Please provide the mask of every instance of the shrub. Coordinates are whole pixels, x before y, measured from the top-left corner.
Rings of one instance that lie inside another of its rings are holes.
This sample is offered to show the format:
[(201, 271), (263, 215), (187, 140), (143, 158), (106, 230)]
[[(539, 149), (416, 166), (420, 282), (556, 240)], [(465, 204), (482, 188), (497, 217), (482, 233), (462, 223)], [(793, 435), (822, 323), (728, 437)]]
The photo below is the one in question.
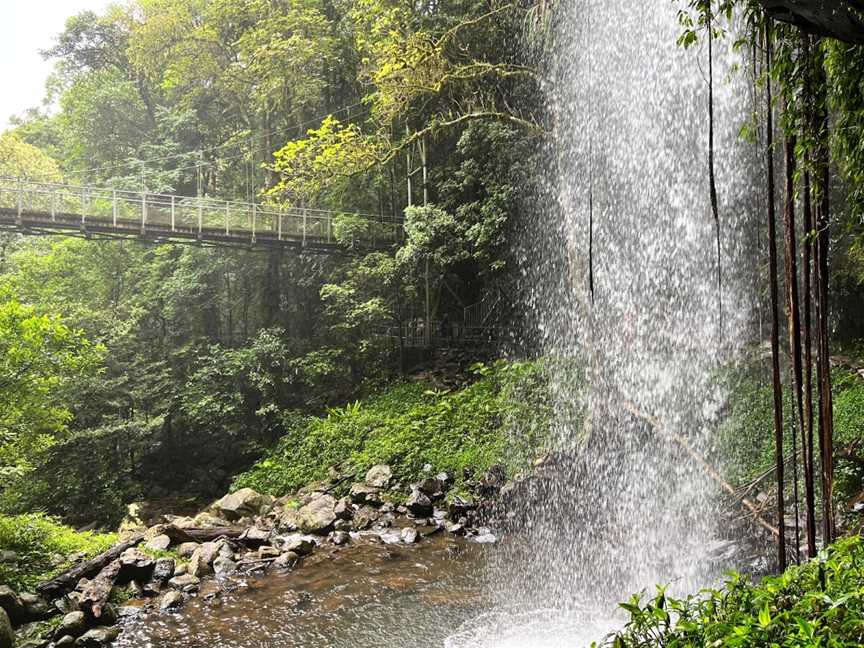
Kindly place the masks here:
[[(90, 558), (106, 550), (116, 542), (116, 534), (99, 534), (92, 532), (79, 532), (44, 514), (27, 514), (14, 516), (0, 515), (0, 550), (13, 551), (18, 555), (17, 563), (0, 563), (0, 581), (20, 590), (32, 589), (37, 583), (47, 580), (67, 569), (71, 564), (65, 559), (71, 554), (81, 553)], [(56, 556), (63, 556), (62, 561), (55, 561)]]
[[(408, 481), (418, 477), (426, 463), (450, 473), (459, 481), (468, 469), (483, 471), (496, 462), (505, 464), (512, 473), (533, 458), (533, 453), (546, 440), (550, 415), (540, 366), (533, 363), (499, 363), (474, 366), (480, 380), (456, 392), (435, 391), (416, 383), (398, 384), (365, 401), (330, 410), (326, 418), (306, 418), (293, 414), (286, 415), (284, 428), (289, 431), (270, 452), (250, 470), (238, 476), (233, 488), (249, 487), (278, 496), (291, 492), (312, 481), (324, 478), (330, 466), (339, 466), (340, 470), (360, 476), (373, 465), (383, 463), (390, 465), (397, 480)], [(513, 428), (519, 428), (519, 434), (507, 434)]]

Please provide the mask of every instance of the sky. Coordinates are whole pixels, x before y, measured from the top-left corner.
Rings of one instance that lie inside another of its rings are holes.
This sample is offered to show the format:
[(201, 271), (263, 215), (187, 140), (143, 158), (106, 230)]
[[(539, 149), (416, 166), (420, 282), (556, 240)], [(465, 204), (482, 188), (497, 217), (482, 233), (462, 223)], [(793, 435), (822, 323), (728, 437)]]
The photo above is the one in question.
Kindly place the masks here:
[(8, 127), (10, 117), (40, 104), (43, 98), (45, 82), (53, 67), (53, 63), (42, 59), (38, 50), (51, 48), (57, 34), (62, 31), (67, 17), (85, 10), (101, 11), (108, 4), (107, 0), (0, 0), (0, 89), (0, 133)]

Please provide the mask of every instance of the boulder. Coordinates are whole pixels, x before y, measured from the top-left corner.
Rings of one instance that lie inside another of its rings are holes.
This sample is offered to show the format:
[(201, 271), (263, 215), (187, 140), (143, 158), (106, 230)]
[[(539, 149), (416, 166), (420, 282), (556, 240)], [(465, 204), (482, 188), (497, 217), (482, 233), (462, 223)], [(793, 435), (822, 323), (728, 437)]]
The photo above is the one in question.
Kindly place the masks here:
[(304, 533), (321, 534), (325, 534), (331, 530), (336, 518), (335, 508), (336, 504), (336, 500), (330, 495), (323, 494), (315, 497), (308, 503), (299, 509), (297, 518), (299, 529)]
[(351, 486), (349, 493), (352, 502), (359, 505), (366, 504), (377, 505), (381, 504), (380, 489), (364, 483), (356, 483)]
[(75, 646), (83, 648), (101, 648), (109, 646), (120, 634), (120, 629), (113, 627), (99, 626), (88, 631), (76, 640)]
[(149, 540), (146, 544), (146, 548), (155, 551), (166, 551), (170, 547), (171, 543), (170, 537), (164, 534), (160, 534)]
[(173, 577), (169, 582), (169, 585), (174, 588), (186, 592), (191, 592), (197, 590), (200, 584), (200, 579), (190, 574), (184, 574), (182, 575)]
[(65, 615), (56, 629), (54, 634), (55, 640), (66, 636), (70, 636), (76, 638), (84, 634), (87, 629), (87, 622), (86, 615), (80, 611), (74, 611)]
[(11, 622), (18, 625), (25, 621), (25, 610), (23, 602), (16, 592), (6, 585), (0, 585), (0, 609), (3, 609)]
[(272, 534), (272, 531), (268, 529), (263, 529), (256, 526), (248, 527), (239, 537), (239, 540), (251, 548), (256, 548), (268, 542)]
[(35, 594), (26, 592), (22, 592), (19, 596), (24, 609), (24, 615), (27, 620), (40, 620), (45, 618), (49, 615), (50, 607), (48, 603), (41, 597)]
[(434, 500), (442, 498), (444, 494), (445, 485), (436, 477), (430, 477), (420, 481), (415, 487), (423, 493), (423, 494)]
[(380, 517), (380, 515), (377, 510), (369, 506), (362, 506), (354, 513), (353, 523), (355, 530), (365, 530), (372, 526)]
[(174, 559), (170, 558), (161, 558), (156, 561), (152, 574), (152, 581), (163, 584), (172, 578), (176, 567)]
[(392, 472), (389, 466), (381, 464), (380, 465), (376, 465), (369, 469), (364, 480), (366, 485), (379, 489), (386, 489), (389, 487), (392, 477)]
[(457, 519), (465, 515), (469, 512), (477, 508), (477, 505), (473, 498), (469, 496), (453, 496), (448, 503), (448, 512), (452, 518)]
[(228, 557), (220, 555), (214, 561), (213, 566), (214, 574), (218, 577), (223, 578), (232, 575), (237, 572), (237, 565), (234, 560)]
[(334, 511), (338, 520), (344, 520), (342, 521), (350, 520), (353, 516), (354, 512), (351, 500), (347, 497), (342, 497), (336, 504)]
[(312, 540), (299, 536), (294, 538), (288, 539), (284, 543), (282, 549), (286, 552), (291, 552), (299, 556), (303, 556), (311, 554), (317, 545)]
[(282, 512), (277, 521), (277, 529), (282, 532), (288, 532), (297, 531), (299, 528), (299, 511), (295, 508), (287, 508)]
[(212, 513), (227, 520), (232, 521), (245, 517), (253, 517), (263, 513), (272, 504), (273, 500), (270, 496), (261, 494), (250, 488), (242, 488), (221, 498), (210, 507)]
[(275, 568), (285, 569), (292, 567), (299, 561), (300, 557), (298, 554), (289, 551), (282, 554), (272, 563)]
[(117, 580), (122, 583), (128, 582), (131, 580), (136, 580), (140, 582), (146, 582), (150, 577), (155, 565), (155, 561), (149, 556), (145, 554), (136, 548), (132, 547), (123, 552), (119, 559), (120, 565), (120, 569)]
[(401, 530), (400, 537), (401, 541), (406, 544), (412, 544), (416, 542), (418, 537), (417, 531), (413, 528), (409, 527), (406, 527)]
[(272, 546), (265, 545), (258, 548), (258, 559), (264, 560), (278, 557), (282, 552), (278, 549)]
[(62, 637), (55, 642), (54, 648), (67, 648), (71, 647), (75, 645), (75, 638), (71, 636), (67, 635)]
[(344, 531), (335, 531), (331, 536), (331, 541), (334, 545), (339, 546), (345, 545), (349, 542), (350, 538), (349, 534)]
[(188, 573), (199, 578), (208, 575), (212, 572), (212, 565), (222, 548), (225, 544), (223, 540), (216, 542), (207, 542), (202, 544), (193, 552), (188, 569)]
[(190, 558), (193, 554), (196, 549), (201, 545), (196, 542), (185, 542), (178, 546), (178, 553), (180, 557), (185, 558)]
[(160, 610), (164, 611), (175, 610), (182, 606), (184, 601), (184, 597), (182, 593), (178, 591), (169, 591), (161, 597), (159, 604)]
[(15, 637), (9, 617), (4, 609), (0, 608), (0, 648), (14, 648), (15, 642)]
[(204, 529), (221, 528), (230, 527), (230, 522), (224, 517), (219, 516), (206, 512), (201, 512), (193, 519), (195, 527)]
[(430, 498), (416, 487), (412, 487), (412, 491), (405, 504), (410, 513), (415, 516), (426, 517), (433, 513), (433, 506)]

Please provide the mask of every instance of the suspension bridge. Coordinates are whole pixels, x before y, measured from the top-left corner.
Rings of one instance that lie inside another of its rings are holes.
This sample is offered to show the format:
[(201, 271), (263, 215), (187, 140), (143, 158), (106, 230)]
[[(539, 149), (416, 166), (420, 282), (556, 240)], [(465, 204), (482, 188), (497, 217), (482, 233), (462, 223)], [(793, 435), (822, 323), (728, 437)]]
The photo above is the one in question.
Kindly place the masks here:
[(88, 237), (136, 238), (150, 242), (190, 243), (242, 247), (279, 247), (327, 253), (389, 249), (403, 239), (404, 229), (401, 221), (365, 214), (298, 207), (282, 208), (254, 203), (86, 186), (38, 182), (14, 178), (0, 177), (0, 228), (31, 234), (82, 234)]

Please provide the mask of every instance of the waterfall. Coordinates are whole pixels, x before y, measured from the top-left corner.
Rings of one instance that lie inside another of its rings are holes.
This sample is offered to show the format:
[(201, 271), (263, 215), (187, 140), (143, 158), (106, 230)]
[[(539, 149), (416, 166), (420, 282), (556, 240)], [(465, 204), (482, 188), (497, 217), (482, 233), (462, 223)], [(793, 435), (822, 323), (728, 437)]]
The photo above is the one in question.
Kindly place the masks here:
[(677, 5), (669, 0), (575, 0), (560, 4), (554, 29), (554, 54), (548, 71), (547, 100), (552, 125), (542, 207), (526, 218), (525, 231), (534, 235), (523, 260), (529, 284), (525, 304), (535, 325), (535, 339), (549, 368), (556, 409), (555, 451), (523, 490), (520, 531), (491, 560), (489, 571), (490, 611), (453, 635), (448, 647), (586, 647), (623, 621), (617, 603), (642, 590), (653, 593), (655, 584), (670, 584), (677, 593), (693, 592), (715, 580), (720, 570), (705, 555), (718, 530), (717, 489), (688, 451), (708, 456), (725, 401), (719, 371), (748, 335), (751, 293), (753, 218), (757, 204), (750, 182), (756, 150), (736, 137), (749, 112), (745, 77), (729, 73), (734, 57), (728, 39), (715, 46), (716, 171), (723, 242), (723, 332), (719, 327), (715, 228), (709, 197), (707, 48), (678, 46)]

